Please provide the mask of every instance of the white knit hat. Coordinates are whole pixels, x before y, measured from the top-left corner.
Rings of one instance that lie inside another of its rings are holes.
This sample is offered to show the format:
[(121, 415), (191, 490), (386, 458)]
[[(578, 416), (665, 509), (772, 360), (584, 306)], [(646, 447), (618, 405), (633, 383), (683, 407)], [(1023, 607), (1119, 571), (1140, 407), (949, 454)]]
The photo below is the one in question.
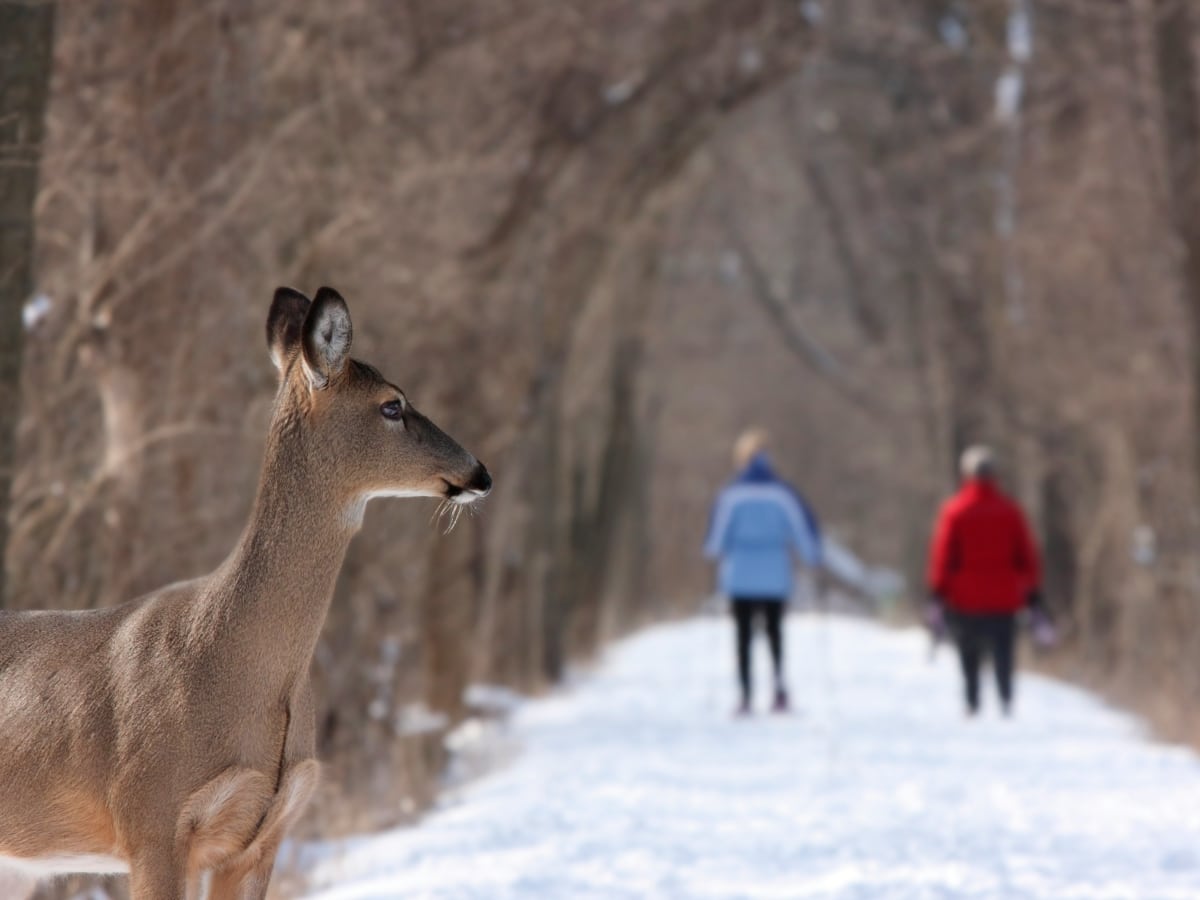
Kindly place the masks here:
[(974, 445), (967, 448), (963, 453), (960, 460), (960, 472), (965, 479), (994, 477), (996, 465), (995, 455), (991, 449), (984, 445)]

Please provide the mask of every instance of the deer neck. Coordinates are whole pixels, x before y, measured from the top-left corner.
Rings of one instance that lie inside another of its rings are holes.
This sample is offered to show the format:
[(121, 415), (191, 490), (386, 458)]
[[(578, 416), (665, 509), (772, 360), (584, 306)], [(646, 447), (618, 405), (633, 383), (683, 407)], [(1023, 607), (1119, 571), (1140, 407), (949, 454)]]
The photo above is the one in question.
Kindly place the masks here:
[(338, 574), (358, 523), (346, 514), (347, 501), (335, 495), (328, 472), (317, 472), (301, 445), (304, 437), (297, 429), (279, 428), (278, 416), (269, 437), (256, 497), (247, 525), (232, 553), (211, 578), (205, 604), (212, 640), (240, 648), (259, 665), (271, 666), (284, 673), (306, 672), (331, 602)]

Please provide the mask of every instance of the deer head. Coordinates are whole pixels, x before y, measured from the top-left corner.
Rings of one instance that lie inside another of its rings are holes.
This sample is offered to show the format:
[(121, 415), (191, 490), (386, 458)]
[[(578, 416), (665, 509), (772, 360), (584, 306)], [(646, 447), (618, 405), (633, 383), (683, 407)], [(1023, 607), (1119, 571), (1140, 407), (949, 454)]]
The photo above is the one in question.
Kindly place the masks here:
[(322, 286), (312, 301), (290, 287), (277, 289), (267, 322), (268, 347), (282, 380), (272, 433), (289, 432), (297, 446), (292, 451), (293, 462), (311, 467), (336, 466), (329, 479), (350, 517), (360, 522), (365, 503), (375, 496), (435, 497), (466, 504), (489, 493), (492, 479), (483, 465), (412, 406), (400, 388), (385, 379), (374, 367), (349, 357), (354, 330), (346, 303), (335, 290)]

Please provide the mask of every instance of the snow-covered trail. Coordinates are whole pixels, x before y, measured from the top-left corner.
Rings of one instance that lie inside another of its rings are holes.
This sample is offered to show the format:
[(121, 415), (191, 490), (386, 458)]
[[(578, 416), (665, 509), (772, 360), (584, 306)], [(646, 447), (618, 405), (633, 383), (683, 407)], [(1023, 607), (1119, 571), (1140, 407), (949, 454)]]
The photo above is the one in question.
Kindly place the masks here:
[[(415, 827), (357, 840), (333, 852), (313, 870), (313, 898), (708, 898), (1136, 898), (1142, 900), (1200, 897), (1200, 760), (1191, 751), (1149, 742), (1136, 724), (1080, 690), (1039, 677), (1022, 677), (1015, 720), (1003, 721), (988, 704), (980, 721), (961, 716), (954, 659), (945, 649), (931, 664), (922, 633), (893, 631), (849, 619), (794, 614), (787, 629), (788, 668), (798, 715), (734, 720), (731, 629), (725, 620), (705, 619), (648, 630), (614, 647), (598, 670), (568, 692), (524, 706), (512, 726), (524, 749), (512, 765), (470, 786)], [(759, 644), (758, 685), (766, 686), (765, 645)]]

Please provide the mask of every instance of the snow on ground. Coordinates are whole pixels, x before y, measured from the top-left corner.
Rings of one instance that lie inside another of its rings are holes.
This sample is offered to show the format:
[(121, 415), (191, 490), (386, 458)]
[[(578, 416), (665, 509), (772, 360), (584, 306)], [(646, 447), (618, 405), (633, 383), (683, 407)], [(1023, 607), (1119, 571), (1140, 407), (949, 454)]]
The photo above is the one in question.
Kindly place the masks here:
[[(788, 668), (798, 715), (733, 719), (732, 630), (724, 619), (705, 619), (648, 630), (614, 647), (598, 670), (567, 692), (522, 707), (512, 726), (524, 749), (511, 765), (465, 788), (417, 826), (322, 849), (325, 859), (312, 870), (312, 900), (409, 897), (502, 898), (1066, 898), (1200, 898), (1200, 759), (1184, 749), (1150, 742), (1136, 724), (1078, 689), (1031, 675), (1020, 681), (1017, 717), (1006, 722), (989, 706), (979, 721), (961, 716), (955, 662), (945, 649), (930, 663), (926, 638), (915, 631), (895, 632), (855, 620), (806, 614), (788, 620)], [(758, 684), (765, 687), (765, 645), (759, 645)]]

